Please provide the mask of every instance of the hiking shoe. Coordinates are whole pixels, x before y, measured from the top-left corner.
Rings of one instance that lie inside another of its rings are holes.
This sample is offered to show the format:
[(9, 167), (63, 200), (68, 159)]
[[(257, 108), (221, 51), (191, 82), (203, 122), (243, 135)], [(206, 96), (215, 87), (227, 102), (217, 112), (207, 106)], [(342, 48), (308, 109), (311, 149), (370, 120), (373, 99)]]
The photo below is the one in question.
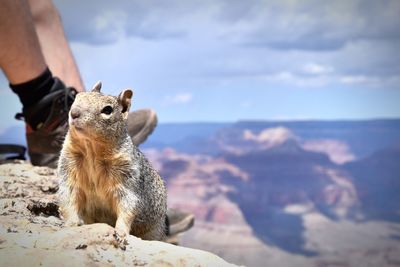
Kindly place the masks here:
[(45, 108), (50, 106), (50, 111), (49, 115), (45, 121), (33, 127), (26, 122), (26, 137), (29, 157), (32, 164), (36, 166), (46, 166), (56, 168), (59, 154), (68, 128), (68, 113), (77, 93), (75, 89), (70, 87), (66, 87), (62, 81), (57, 78), (54, 78), (55, 81), (50, 91), (50, 93), (33, 106), (28, 108), (24, 108), (22, 114), (20, 113), (16, 115), (17, 119), (28, 121), (33, 117), (44, 110)]
[(166, 222), (166, 238), (164, 241), (171, 244), (178, 245), (179, 245), (179, 238), (180, 234), (188, 230), (194, 225), (194, 221), (195, 219), (193, 214), (185, 212), (175, 209), (168, 209), (167, 211)]
[(185, 212), (175, 209), (168, 209), (167, 212), (167, 226), (168, 230), (167, 232), (167, 236), (173, 236), (186, 231), (190, 229), (194, 224), (194, 215), (190, 213)]
[(127, 122), (128, 132), (131, 137), (133, 143), (137, 146), (145, 141), (149, 135), (153, 132), (154, 129), (157, 125), (157, 118), (156, 114), (153, 110), (147, 109), (143, 109), (128, 113), (128, 120)]

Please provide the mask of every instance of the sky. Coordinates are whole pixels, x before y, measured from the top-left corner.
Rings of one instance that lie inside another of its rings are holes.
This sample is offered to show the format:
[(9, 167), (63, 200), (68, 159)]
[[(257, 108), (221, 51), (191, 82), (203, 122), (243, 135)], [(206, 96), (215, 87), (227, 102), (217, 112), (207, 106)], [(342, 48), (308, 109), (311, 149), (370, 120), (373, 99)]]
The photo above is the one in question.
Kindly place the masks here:
[[(132, 109), (149, 108), (156, 110), (160, 122), (228, 122), (247, 119), (276, 120), (321, 119), (325, 120), (348, 119), (400, 118), (400, 1), (394, 0), (365, 1), (355, 0), (334, 1), (306, 0), (256, 1), (226, 0), (197, 0), (147, 1), (129, 0), (113, 1), (101, 0), (97, 1), (57, 0), (55, 3), (61, 15), (67, 35), (85, 84), (88, 89), (98, 80), (103, 81), (103, 92), (116, 95), (125, 88), (133, 88), (134, 94)], [(18, 99), (8, 88), (8, 83), (3, 74), (0, 78), (1, 114), (0, 130), (18, 123), (12, 118), (21, 108)]]

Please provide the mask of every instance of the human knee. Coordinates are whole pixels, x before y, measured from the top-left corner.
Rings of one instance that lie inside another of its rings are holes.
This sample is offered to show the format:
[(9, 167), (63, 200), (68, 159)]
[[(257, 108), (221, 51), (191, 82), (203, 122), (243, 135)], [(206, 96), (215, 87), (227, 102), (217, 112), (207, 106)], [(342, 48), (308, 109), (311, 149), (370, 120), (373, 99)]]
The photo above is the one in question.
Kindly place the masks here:
[(53, 0), (28, 0), (31, 12), (34, 22), (36, 25), (49, 24), (53, 23), (55, 20), (59, 20), (60, 17), (57, 9), (54, 5), (52, 1)]

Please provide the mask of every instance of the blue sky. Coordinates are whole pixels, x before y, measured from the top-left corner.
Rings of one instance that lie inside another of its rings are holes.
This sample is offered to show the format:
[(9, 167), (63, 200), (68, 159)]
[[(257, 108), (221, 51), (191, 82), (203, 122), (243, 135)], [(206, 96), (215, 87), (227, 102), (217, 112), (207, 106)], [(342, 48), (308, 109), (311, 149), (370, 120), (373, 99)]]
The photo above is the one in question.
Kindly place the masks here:
[[(123, 88), (130, 87), (135, 90), (132, 109), (150, 107), (156, 110), (161, 122), (216, 121), (234, 121), (244, 119), (263, 119), (267, 120), (292, 119), (358, 119), (400, 117), (400, 15), (400, 1), (393, 0), (373, 1), (301, 1), (294, 0), (272, 1), (208, 0), (176, 1), (106, 1), (55, 1), (62, 16), (65, 28), (85, 83), (88, 88), (98, 80), (102, 80), (104, 92), (115, 95)], [(1, 114), (0, 129), (16, 124), (13, 118), (14, 113), (20, 110), (18, 99), (9, 91), (5, 77), (0, 75)]]

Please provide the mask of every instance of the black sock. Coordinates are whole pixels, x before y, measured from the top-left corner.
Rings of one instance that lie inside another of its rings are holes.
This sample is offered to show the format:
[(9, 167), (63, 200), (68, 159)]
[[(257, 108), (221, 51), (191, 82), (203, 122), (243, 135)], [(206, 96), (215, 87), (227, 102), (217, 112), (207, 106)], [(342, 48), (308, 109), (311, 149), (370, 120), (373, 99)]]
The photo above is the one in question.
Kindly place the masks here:
[[(19, 84), (10, 84), (10, 88), (18, 95), (20, 100), (23, 105), (23, 110), (27, 110), (36, 104), (51, 91), (51, 89), (54, 83), (54, 79), (50, 70), (48, 68), (40, 75), (38, 77), (26, 82)], [(26, 122), (35, 130), (38, 124), (45, 121), (49, 115), (51, 107), (50, 105), (39, 112), (31, 116), (28, 116), (33, 114), (24, 114)]]

